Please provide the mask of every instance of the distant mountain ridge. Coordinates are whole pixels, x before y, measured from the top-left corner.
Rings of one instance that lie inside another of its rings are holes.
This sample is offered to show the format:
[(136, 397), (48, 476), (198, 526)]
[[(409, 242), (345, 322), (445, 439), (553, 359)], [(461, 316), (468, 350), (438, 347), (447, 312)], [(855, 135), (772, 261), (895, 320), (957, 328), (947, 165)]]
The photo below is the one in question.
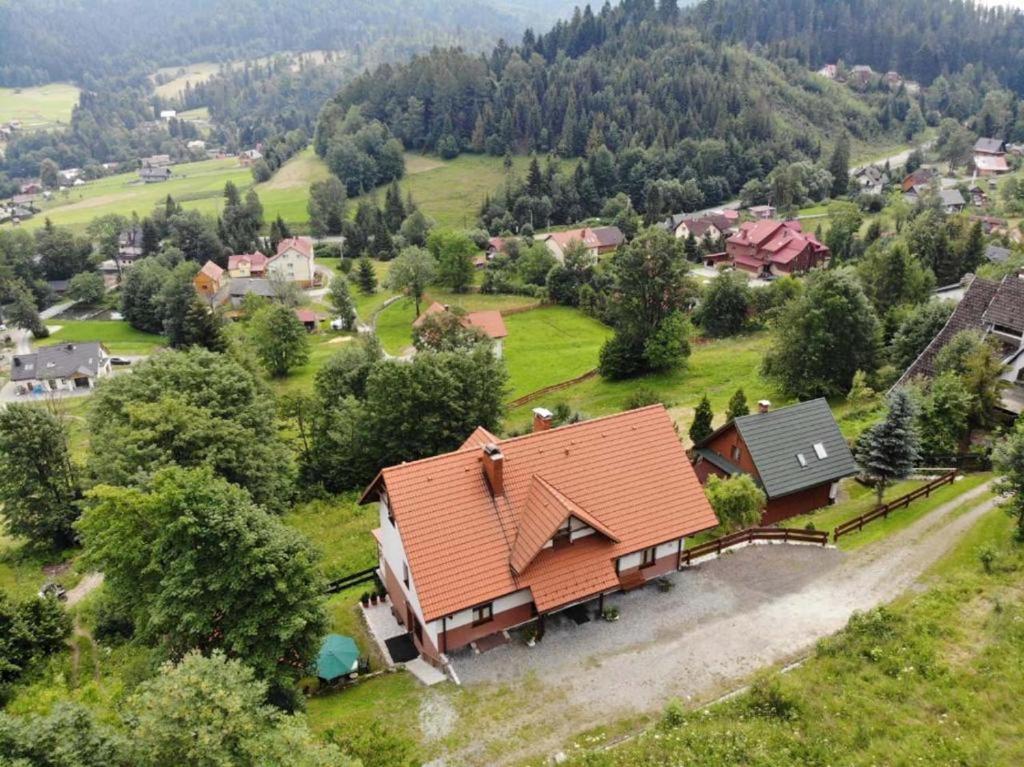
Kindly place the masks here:
[(517, 39), (528, 25), (546, 27), (573, 8), (570, 0), (279, 0), (20, 0), (0, 4), (0, 85), (29, 85), (58, 80), (76, 81), (202, 61), (249, 59), (282, 51), (339, 50), (356, 53), (368, 63), (402, 59), (432, 47), (456, 45), (482, 51), (499, 38)]

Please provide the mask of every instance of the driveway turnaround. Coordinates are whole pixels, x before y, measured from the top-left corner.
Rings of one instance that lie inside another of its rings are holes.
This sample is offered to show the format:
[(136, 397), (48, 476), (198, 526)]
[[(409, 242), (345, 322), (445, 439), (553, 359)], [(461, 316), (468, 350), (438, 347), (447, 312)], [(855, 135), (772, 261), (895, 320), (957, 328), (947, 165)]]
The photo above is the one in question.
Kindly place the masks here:
[[(851, 553), (811, 546), (765, 545), (742, 548), (672, 576), (673, 589), (663, 593), (651, 584), (643, 590), (605, 600), (620, 608), (621, 619), (612, 624), (599, 619), (578, 625), (570, 619), (549, 620), (546, 637), (533, 649), (517, 641), (479, 655), (463, 654), (454, 659), (454, 668), (466, 689), (495, 682), (515, 686), (528, 679), (530, 706), (513, 712), (506, 728), (528, 728), (537, 734), (524, 753), (510, 753), (492, 764), (512, 764), (526, 756), (551, 754), (576, 733), (640, 713), (659, 711), (673, 696), (694, 703), (709, 700), (740, 685), (755, 670), (806, 655), (820, 639), (843, 628), (854, 611), (870, 609), (903, 593), (996, 503), (988, 500), (957, 516), (956, 511), (990, 489), (985, 484), (939, 508), (896, 534)], [(441, 762), (448, 765), (479, 764), (487, 743), (481, 742)]]

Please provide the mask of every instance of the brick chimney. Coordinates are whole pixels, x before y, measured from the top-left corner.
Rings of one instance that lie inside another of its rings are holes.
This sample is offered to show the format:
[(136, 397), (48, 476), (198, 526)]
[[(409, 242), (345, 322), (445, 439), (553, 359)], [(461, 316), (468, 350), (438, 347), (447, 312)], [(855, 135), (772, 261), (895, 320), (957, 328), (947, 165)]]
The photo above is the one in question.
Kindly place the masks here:
[(482, 459), (484, 472), (491, 490), (492, 496), (496, 497), (504, 494), (503, 475), (503, 467), (504, 457), (499, 447), (493, 443), (488, 443), (483, 446), (483, 454)]
[(758, 412), (763, 414), (769, 412), (772, 403), (768, 400), (763, 399), (758, 402)]
[(552, 422), (553, 416), (552, 412), (542, 407), (537, 407), (532, 410), (533, 416), (533, 422), (532, 431), (535, 433), (550, 430), (552, 427)]

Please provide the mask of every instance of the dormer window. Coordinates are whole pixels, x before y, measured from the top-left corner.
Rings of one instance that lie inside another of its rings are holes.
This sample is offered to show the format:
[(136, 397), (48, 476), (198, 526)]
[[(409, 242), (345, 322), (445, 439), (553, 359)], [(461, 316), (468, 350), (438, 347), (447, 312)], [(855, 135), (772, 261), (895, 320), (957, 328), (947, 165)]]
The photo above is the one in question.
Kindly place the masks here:
[(797, 460), (801, 467), (807, 467), (807, 461), (803, 453), (798, 453), (796, 456)]
[(822, 460), (828, 457), (828, 454), (823, 443), (819, 442), (814, 444), (814, 449), (818, 459)]

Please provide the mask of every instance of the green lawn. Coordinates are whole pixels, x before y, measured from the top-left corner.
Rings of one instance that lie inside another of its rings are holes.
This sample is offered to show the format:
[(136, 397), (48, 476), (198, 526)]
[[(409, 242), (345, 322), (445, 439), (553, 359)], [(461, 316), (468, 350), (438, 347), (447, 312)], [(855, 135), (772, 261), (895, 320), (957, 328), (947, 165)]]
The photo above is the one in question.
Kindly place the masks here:
[(509, 395), (513, 399), (550, 385), (574, 378), (597, 367), (600, 348), (613, 331), (607, 326), (575, 309), (559, 306), (550, 306), (504, 317), (509, 336), (504, 341), (504, 354), (510, 375), (511, 389)]
[[(44, 572), (43, 567), (53, 567), (71, 559), (74, 555), (74, 551), (62, 552), (34, 551), (23, 545), (23, 541), (6, 534), (2, 523), (0, 523), (0, 592), (16, 599), (23, 599), (34, 595), (51, 578)], [(53, 579), (68, 588), (74, 586), (80, 576), (72, 569), (67, 572), (56, 575)]]
[(19, 119), (22, 123), (22, 130), (28, 131), (53, 128), (59, 125), (67, 125), (70, 121), (73, 107), (77, 104), (80, 93), (79, 89), (73, 85), (62, 83), (53, 83), (43, 86), (20, 88), (0, 88), (0, 124)]
[(370, 567), (377, 562), (376, 545), (370, 531), (379, 524), (376, 504), (357, 506), (359, 492), (350, 492), (329, 499), (310, 501), (299, 505), (285, 515), (283, 519), (287, 524), (305, 534), (323, 554), (322, 564), (326, 575), (331, 579)]
[(52, 343), (99, 341), (104, 344), (113, 355), (149, 355), (165, 344), (165, 339), (161, 336), (147, 333), (137, 330), (124, 321), (110, 320), (66, 320), (57, 318), (49, 321), (48, 327), (60, 329), (50, 333), (50, 337), (40, 344), (45, 345)]
[(265, 221), (270, 222), (279, 214), (288, 224), (303, 230), (308, 221), (308, 191), (311, 183), (326, 179), (330, 174), (325, 164), (315, 154), (311, 146), (289, 159), (267, 182), (256, 185), (255, 189), (264, 208)]

